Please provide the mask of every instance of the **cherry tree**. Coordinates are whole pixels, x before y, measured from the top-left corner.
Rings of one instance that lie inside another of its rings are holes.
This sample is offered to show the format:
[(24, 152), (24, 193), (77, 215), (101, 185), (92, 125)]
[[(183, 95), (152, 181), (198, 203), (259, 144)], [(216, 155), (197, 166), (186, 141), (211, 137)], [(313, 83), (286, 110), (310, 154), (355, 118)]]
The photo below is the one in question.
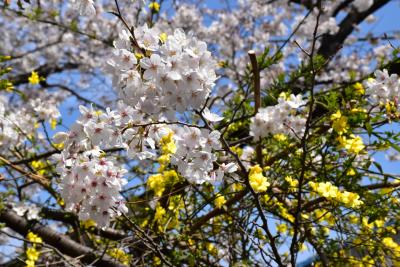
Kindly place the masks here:
[(74, 0), (70, 1), (6, 0), (1, 6), (0, 85), (0, 258), (4, 266), (293, 266), (311, 256), (315, 266), (395, 266), (400, 263), (399, 222), (399, 174), (394, 173), (382, 155), (394, 162), (400, 159), (400, 134), (398, 130), (400, 85), (399, 32), (363, 33), (362, 25), (377, 23), (376, 11), (395, 2), (388, 0), (344, 0), (222, 1), (218, 4), (208, 1)]

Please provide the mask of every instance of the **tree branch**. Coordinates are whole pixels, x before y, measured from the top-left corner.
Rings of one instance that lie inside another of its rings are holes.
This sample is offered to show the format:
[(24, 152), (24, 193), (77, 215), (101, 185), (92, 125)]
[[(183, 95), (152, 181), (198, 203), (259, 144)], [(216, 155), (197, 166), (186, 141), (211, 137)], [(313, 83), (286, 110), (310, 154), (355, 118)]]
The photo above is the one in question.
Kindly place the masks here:
[(50, 228), (39, 224), (33, 224), (29, 222), (24, 218), (19, 216), (14, 212), (6, 208), (4, 208), (0, 213), (0, 221), (6, 224), (10, 228), (25, 237), (29, 231), (31, 231), (37, 234), (42, 238), (44, 242), (56, 248), (63, 253), (72, 257), (80, 257), (80, 261), (86, 264), (89, 264), (96, 260), (95, 266), (103, 267), (123, 267), (124, 265), (118, 262), (107, 255), (103, 255), (101, 258), (93, 249), (82, 245), (72, 240), (66, 236), (57, 232)]
[(317, 53), (318, 54), (324, 56), (325, 58), (329, 58), (335, 55), (341, 48), (343, 44), (346, 39), (353, 31), (358, 24), (359, 24), (371, 14), (389, 2), (391, 0), (375, 0), (373, 4), (369, 9), (364, 12), (359, 12), (353, 8), (349, 13), (342, 21), (339, 26), (339, 30), (336, 34), (332, 35), (327, 34), (322, 38), (321, 45)]

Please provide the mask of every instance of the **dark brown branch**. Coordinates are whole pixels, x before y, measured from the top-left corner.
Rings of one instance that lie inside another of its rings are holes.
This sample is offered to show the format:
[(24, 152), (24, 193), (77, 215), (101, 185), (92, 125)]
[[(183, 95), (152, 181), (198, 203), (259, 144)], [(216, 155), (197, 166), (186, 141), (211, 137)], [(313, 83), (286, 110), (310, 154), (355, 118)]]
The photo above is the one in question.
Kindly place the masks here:
[[(67, 212), (62, 210), (52, 209), (45, 207), (41, 209), (41, 214), (44, 218), (59, 221), (66, 223), (71, 224), (75, 223), (78, 219), (78, 217), (73, 213)], [(113, 240), (120, 240), (125, 238), (129, 236), (121, 232), (117, 231), (113, 229), (103, 229), (95, 227), (90, 227), (89, 231), (100, 236)]]
[[(253, 74), (254, 90), (255, 110), (255, 114), (257, 114), (261, 104), (260, 73), (258, 66), (257, 59), (256, 55), (254, 50), (247, 51), (250, 58)], [(256, 152), (257, 160), (260, 166), (263, 167), (262, 150), (261, 144), (261, 140), (259, 140), (257, 145), (256, 148)]]
[[(67, 70), (76, 69), (80, 66), (79, 65), (75, 63), (66, 63), (61, 66), (57, 66), (50, 64), (46, 64), (39, 67), (34, 70), (36, 72), (42, 77), (47, 77), (52, 74), (54, 73), (58, 73)], [(21, 84), (25, 84), (28, 83), (28, 79), (31, 75), (31, 72), (28, 73), (20, 74), (16, 76), (7, 78), (12, 82), (14, 86), (17, 86)]]
[(329, 58), (335, 55), (341, 48), (344, 42), (349, 35), (354, 31), (355, 27), (363, 21), (370, 15), (389, 2), (391, 0), (375, 0), (373, 4), (369, 9), (364, 12), (359, 12), (353, 8), (349, 13), (342, 21), (339, 26), (339, 30), (336, 34), (332, 35), (326, 34), (322, 39), (321, 45), (317, 53), (318, 54), (324, 56), (325, 58)]
[(30, 230), (42, 238), (44, 242), (56, 248), (61, 252), (71, 257), (80, 257), (80, 261), (86, 264), (90, 264), (96, 261), (95, 266), (106, 267), (120, 267), (125, 266), (107, 255), (103, 255), (101, 258), (93, 249), (82, 245), (72, 240), (66, 236), (57, 232), (50, 228), (39, 224), (33, 224), (29, 222), (24, 218), (19, 216), (14, 212), (5, 208), (0, 213), (0, 221), (6, 224), (10, 228), (25, 237)]
[(303, 6), (308, 9), (312, 9), (314, 7), (313, 0), (290, 0), (289, 2), (295, 3)]
[(335, 9), (332, 14), (332, 17), (336, 17), (339, 12), (344, 9), (348, 7), (354, 0), (346, 0), (342, 2), (335, 8)]

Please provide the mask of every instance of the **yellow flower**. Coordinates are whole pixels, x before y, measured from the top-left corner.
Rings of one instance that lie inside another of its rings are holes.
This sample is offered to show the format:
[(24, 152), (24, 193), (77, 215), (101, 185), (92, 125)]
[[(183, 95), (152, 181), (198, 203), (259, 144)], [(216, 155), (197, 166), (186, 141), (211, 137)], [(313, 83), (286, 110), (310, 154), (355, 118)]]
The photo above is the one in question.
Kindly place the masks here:
[(40, 80), (40, 78), (37, 72), (33, 71), (32, 70), (31, 75), (28, 79), (29, 83), (34, 85), (39, 84)]
[(176, 151), (176, 145), (173, 139), (174, 133), (171, 131), (166, 135), (162, 137), (160, 141), (162, 153), (165, 154), (174, 154)]
[(36, 265), (35, 266), (35, 261), (29, 260), (27, 260), (25, 261), (26, 267), (35, 267)]
[(65, 204), (65, 203), (63, 199), (59, 197), (57, 198), (57, 202), (62, 208)]
[(282, 98), (286, 100), (287, 98), (288, 100), (288, 93), (282, 92), (281, 92), (279, 96), (279, 98)]
[(278, 232), (282, 234), (286, 233), (287, 229), (287, 225), (285, 224), (280, 224), (276, 226), (276, 228), (277, 232)]
[(359, 136), (357, 136), (353, 138), (348, 140), (346, 145), (346, 149), (351, 153), (357, 154), (365, 148), (362, 138)]
[(5, 88), (7, 92), (12, 92), (14, 88), (13, 84), (10, 82), (6, 81)]
[(341, 136), (338, 137), (338, 140), (341, 146), (350, 152), (350, 153), (357, 154), (365, 148), (365, 146), (361, 137), (359, 136), (350, 135), (350, 138), (348, 138)]
[(318, 185), (317, 192), (321, 195), (328, 199), (333, 199), (337, 197), (339, 193), (339, 191), (337, 187), (333, 185), (329, 182), (325, 182), (327, 183), (319, 183)]
[(27, 234), (27, 238), (30, 242), (37, 243), (42, 243), (42, 239), (37, 235), (32, 232), (30, 232)]
[(207, 251), (211, 254), (213, 255), (217, 255), (218, 253), (218, 249), (211, 243), (207, 243), (206, 246)]
[(300, 246), (300, 251), (307, 251), (308, 249), (306, 245), (307, 244), (302, 243)]
[(395, 242), (391, 237), (386, 237), (384, 238), (383, 238), (382, 242), (385, 246), (393, 251), (395, 255), (395, 257), (400, 257), (400, 245)]
[(154, 221), (158, 222), (159, 221), (162, 219), (166, 212), (164, 208), (159, 205), (157, 205), (156, 210), (154, 217)]
[(340, 111), (337, 111), (337, 112), (331, 115), (332, 127), (336, 132), (340, 135), (347, 132), (348, 126), (347, 121), (348, 123), (348, 121), (347, 117), (342, 115)]
[(273, 138), (279, 142), (283, 142), (287, 140), (287, 136), (283, 134), (276, 134), (272, 137), (275, 137)]
[(263, 192), (267, 190), (270, 184), (267, 179), (262, 173), (262, 170), (259, 165), (257, 165), (253, 167), (250, 167), (249, 180), (249, 182), (254, 191), (259, 192)]
[(348, 176), (352, 176), (356, 175), (356, 173), (354, 169), (355, 168), (349, 168), (346, 173)]
[(155, 12), (156, 13), (158, 13), (160, 9), (160, 4), (154, 1), (155, 2), (151, 2), (149, 5), (149, 8)]
[[(358, 194), (350, 192), (345, 191), (341, 192), (338, 187), (334, 186), (330, 182), (320, 183), (309, 182), (309, 186), (320, 195), (324, 197), (329, 200), (333, 200), (342, 203), (347, 207), (356, 208), (363, 204), (363, 201), (360, 200), (360, 196)], [(318, 217), (322, 214), (320, 213), (316, 213), (316, 216)]]
[(157, 160), (159, 164), (164, 165), (168, 164), (170, 161), (170, 155), (168, 154), (164, 155), (161, 155)]
[(290, 176), (286, 176), (285, 179), (285, 180), (289, 185), (290, 187), (294, 188), (298, 186), (298, 181), (294, 179)]
[(124, 251), (121, 249), (117, 248), (113, 248), (108, 251), (108, 253), (111, 257), (116, 259), (122, 263), (126, 265), (129, 265), (130, 260), (130, 256)]
[(57, 124), (57, 120), (53, 118), (51, 120), (50, 118), (49, 124), (50, 122), (51, 129), (55, 130), (53, 129), (55, 129)]
[(95, 221), (90, 219), (88, 220), (84, 220), (86, 221), (81, 222), (81, 225), (85, 228), (83, 229), (88, 229), (92, 227), (95, 227), (97, 225)]
[(32, 166), (39, 174), (44, 175), (46, 173), (46, 169), (47, 165), (45, 162), (41, 161), (32, 161), (31, 166), (32, 164)]
[(214, 201), (214, 203), (217, 208), (221, 208), (226, 202), (226, 201), (225, 197), (220, 194), (217, 194), (217, 196)]
[(168, 35), (164, 32), (159, 35), (159, 39), (160, 39), (162, 43), (165, 43), (166, 39), (167, 41)]
[(37, 261), (39, 258), (40, 252), (35, 249), (37, 248), (32, 247), (28, 247), (26, 251), (27, 259), (33, 261)]
[(63, 143), (55, 144), (54, 142), (53, 146), (58, 149), (61, 150), (64, 148), (64, 143), (62, 142)]
[(340, 201), (346, 205), (352, 208), (354, 208), (358, 207), (364, 203), (360, 200), (358, 199), (360, 198), (358, 194), (350, 192), (344, 191), (346, 192), (340, 193)]
[(227, 65), (225, 61), (219, 61), (218, 64), (218, 66), (222, 68), (226, 67), (226, 65)]
[(166, 177), (163, 179), (165, 179), (167, 184), (173, 184), (179, 181), (179, 177), (177, 172), (174, 170), (168, 170), (163, 172), (163, 176)]
[(151, 191), (152, 190), (153, 190), (155, 195), (157, 196), (161, 196), (163, 193), (165, 189), (164, 178), (162, 174), (156, 174), (150, 176), (147, 181), (147, 185)]
[(135, 56), (137, 60), (141, 60), (139, 59), (143, 58), (144, 55), (141, 53), (135, 53)]
[(353, 85), (354, 90), (355, 88), (356, 93), (360, 95), (364, 95), (365, 94), (365, 90), (362, 84), (358, 82), (357, 83)]

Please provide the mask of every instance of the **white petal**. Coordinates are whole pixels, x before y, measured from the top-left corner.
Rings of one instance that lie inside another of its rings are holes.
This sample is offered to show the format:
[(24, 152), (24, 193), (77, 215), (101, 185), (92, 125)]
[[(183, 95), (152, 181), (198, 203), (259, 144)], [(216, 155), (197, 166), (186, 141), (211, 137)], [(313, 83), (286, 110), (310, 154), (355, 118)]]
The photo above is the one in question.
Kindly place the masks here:
[(213, 113), (206, 107), (203, 112), (203, 114), (204, 118), (211, 122), (216, 122), (221, 121), (225, 118), (223, 117), (222, 117), (215, 113)]

